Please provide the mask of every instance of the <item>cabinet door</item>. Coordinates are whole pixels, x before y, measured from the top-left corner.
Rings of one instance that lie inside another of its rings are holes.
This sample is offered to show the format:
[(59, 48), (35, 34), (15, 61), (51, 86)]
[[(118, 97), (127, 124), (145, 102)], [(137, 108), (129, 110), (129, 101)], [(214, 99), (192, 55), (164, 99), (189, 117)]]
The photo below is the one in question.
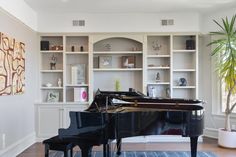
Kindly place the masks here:
[(54, 136), (58, 134), (58, 129), (62, 127), (63, 109), (61, 105), (56, 105), (54, 104), (50, 106), (38, 106), (38, 112), (37, 110), (38, 116), (37, 115), (38, 120), (37, 125), (38, 123), (37, 133), (38, 137), (43, 137), (41, 138)]
[(63, 128), (68, 128), (70, 124), (70, 120), (69, 113), (71, 111), (83, 111), (88, 108), (88, 105), (74, 105), (76, 106), (72, 105), (71, 106), (69, 105), (65, 107), (64, 108), (64, 113), (63, 124)]

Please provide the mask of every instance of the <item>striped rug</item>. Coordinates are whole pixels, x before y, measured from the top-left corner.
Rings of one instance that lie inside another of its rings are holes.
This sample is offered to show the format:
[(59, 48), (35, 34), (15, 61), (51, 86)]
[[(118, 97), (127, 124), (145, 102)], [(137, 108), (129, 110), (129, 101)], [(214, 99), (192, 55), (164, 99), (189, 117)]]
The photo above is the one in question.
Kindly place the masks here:
[[(189, 151), (125, 151), (119, 156), (122, 157), (191, 157), (191, 155)], [(206, 151), (198, 151), (197, 156), (198, 157), (217, 157), (214, 153)], [(50, 157), (62, 157), (64, 156), (62, 152), (57, 152), (53, 151), (51, 152), (50, 153)], [(92, 157), (103, 157), (103, 153), (99, 151), (100, 152), (93, 152)], [(74, 153), (73, 157), (81, 157), (81, 156), (80, 152), (74, 152)], [(112, 153), (112, 157), (116, 157), (116, 154), (114, 153)]]

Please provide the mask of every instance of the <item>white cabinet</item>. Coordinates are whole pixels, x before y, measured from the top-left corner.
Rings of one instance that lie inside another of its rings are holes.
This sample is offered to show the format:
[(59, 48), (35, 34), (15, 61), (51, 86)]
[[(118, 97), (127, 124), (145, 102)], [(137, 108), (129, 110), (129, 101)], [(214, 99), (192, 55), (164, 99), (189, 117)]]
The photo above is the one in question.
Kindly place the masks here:
[(36, 126), (37, 133), (37, 137), (41, 137), (44, 138), (53, 136), (57, 134), (58, 134), (58, 128), (61, 128), (63, 125), (62, 118), (63, 110), (63, 106), (54, 104), (52, 105), (38, 105), (40, 104), (36, 105), (36, 120), (37, 128)]
[(66, 128), (70, 125), (69, 112), (72, 111), (82, 111), (84, 110), (89, 106), (86, 104), (81, 105), (83, 104), (78, 105), (70, 104), (62, 105), (64, 104), (47, 104), (43, 103), (45, 104), (37, 104), (35, 105), (36, 111), (36, 129), (37, 137), (40, 138), (46, 138), (54, 136), (58, 134), (58, 129), (61, 128)]

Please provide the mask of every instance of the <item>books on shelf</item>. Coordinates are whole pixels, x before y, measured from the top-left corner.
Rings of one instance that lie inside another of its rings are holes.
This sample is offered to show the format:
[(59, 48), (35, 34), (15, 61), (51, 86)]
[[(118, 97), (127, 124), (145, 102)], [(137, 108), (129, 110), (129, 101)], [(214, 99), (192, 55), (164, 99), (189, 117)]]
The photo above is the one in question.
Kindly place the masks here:
[(75, 64), (77, 65), (72, 65), (71, 68), (71, 84), (84, 84), (85, 82), (85, 64)]

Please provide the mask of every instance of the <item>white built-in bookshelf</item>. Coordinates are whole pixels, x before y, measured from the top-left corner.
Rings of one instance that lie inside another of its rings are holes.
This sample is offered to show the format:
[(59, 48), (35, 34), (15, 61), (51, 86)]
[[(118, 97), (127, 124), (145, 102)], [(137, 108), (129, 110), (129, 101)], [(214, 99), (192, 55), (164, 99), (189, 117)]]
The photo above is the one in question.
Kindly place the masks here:
[[(43, 137), (54, 135), (58, 127), (66, 127), (68, 124), (68, 112), (72, 110), (81, 110), (87, 108), (92, 101), (95, 93), (97, 89), (109, 91), (110, 90), (114, 91), (116, 82), (120, 82), (120, 90), (128, 91), (129, 88), (133, 88), (150, 96), (166, 98), (179, 98), (194, 99), (198, 98), (198, 35), (194, 33), (171, 33), (167, 34), (149, 33), (121, 33), (90, 33), (85, 34), (39, 34), (39, 40), (48, 42), (48, 49), (39, 49), (41, 63), (39, 71), (40, 75), (40, 81), (39, 85), (40, 95), (40, 100), (37, 104), (38, 108), (38, 136)], [(75, 98), (80, 89), (85, 90), (87, 95), (86, 101), (78, 101), (79, 99)], [(57, 93), (59, 98), (54, 102), (47, 101), (50, 93)], [(50, 122), (42, 117), (52, 116), (50, 115), (58, 116), (62, 119)], [(54, 125), (53, 131), (47, 131), (47, 125), (43, 127), (45, 123), (49, 125)], [(83, 77), (74, 71), (80, 71), (83, 66)], [(52, 66), (53, 58), (56, 59), (55, 66)], [(186, 80), (181, 83), (182, 77)], [(58, 82), (59, 78), (61, 82)]]
[[(49, 41), (49, 45), (48, 49), (40, 49), (41, 63), (40, 75), (41, 77), (40, 86), (41, 94), (41, 103), (48, 102), (48, 92), (59, 92), (59, 102), (67, 103), (74, 102), (74, 89), (82, 87), (86, 89), (88, 95), (87, 102), (91, 102), (94, 94), (98, 88), (102, 90), (115, 90), (115, 82), (119, 80), (121, 90), (127, 90), (133, 88), (151, 96), (159, 97), (182, 98), (187, 98), (194, 99), (198, 97), (198, 67), (198, 35), (196, 34), (146, 34), (99, 34), (76, 35), (59, 35), (55, 34), (45, 35), (40, 35), (40, 41)], [(80, 65), (84, 65), (84, 81), (76, 83), (72, 81), (74, 77), (72, 68)], [(52, 57), (56, 57), (56, 65), (55, 70), (51, 68)], [(186, 84), (181, 85), (180, 77), (186, 79)], [(58, 87), (58, 79), (61, 79), (62, 85)], [(189, 40), (190, 46), (186, 45)], [(48, 82), (52, 86), (47, 86)]]

